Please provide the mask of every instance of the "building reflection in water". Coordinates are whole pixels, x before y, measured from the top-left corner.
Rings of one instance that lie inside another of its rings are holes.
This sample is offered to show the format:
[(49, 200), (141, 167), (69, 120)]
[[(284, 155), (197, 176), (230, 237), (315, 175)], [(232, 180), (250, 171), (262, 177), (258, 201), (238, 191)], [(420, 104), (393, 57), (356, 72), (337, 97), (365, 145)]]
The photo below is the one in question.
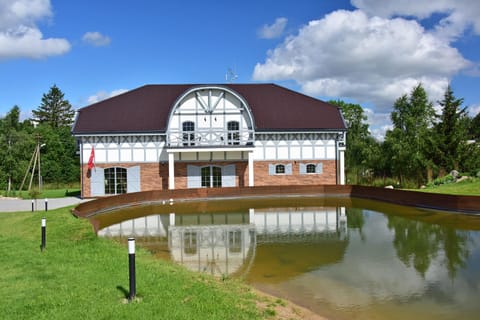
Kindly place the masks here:
[(257, 246), (261, 244), (303, 242), (309, 242), (316, 239), (327, 239), (345, 240), (347, 236), (347, 227), (345, 211), (345, 207), (303, 207), (301, 208), (288, 208), (250, 209), (246, 212), (204, 214), (176, 214), (152, 215), (124, 221), (99, 230), (98, 235), (105, 237), (117, 237), (121, 238), (136, 237), (138, 244), (154, 252), (162, 251), (168, 251), (171, 259), (195, 271), (206, 272), (219, 276), (234, 275), (239, 276), (247, 274), (255, 258)]

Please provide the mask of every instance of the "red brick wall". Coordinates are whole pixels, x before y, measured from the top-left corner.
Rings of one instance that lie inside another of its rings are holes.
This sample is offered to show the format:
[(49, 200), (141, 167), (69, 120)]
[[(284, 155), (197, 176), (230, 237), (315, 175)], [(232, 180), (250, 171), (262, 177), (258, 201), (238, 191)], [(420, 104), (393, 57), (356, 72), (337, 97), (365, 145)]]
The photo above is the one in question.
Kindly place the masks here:
[[(312, 161), (254, 161), (254, 182), (255, 186), (301, 185), (336, 184), (336, 165), (334, 160), (323, 160), (323, 173), (319, 174), (299, 174), (300, 163), (312, 163)], [(115, 166), (119, 167), (128, 168), (134, 166), (140, 166), (141, 182), (141, 191), (158, 190), (168, 190), (168, 163), (121, 163), (102, 165), (97, 165), (98, 168), (104, 167), (106, 168)], [(176, 162), (175, 163), (175, 189), (187, 189), (187, 165), (191, 164), (196, 166), (215, 165), (226, 166), (224, 165), (235, 164), (236, 170), (236, 186), (240, 187), (244, 187), (248, 186), (248, 162), (244, 161), (224, 161), (202, 162)], [(288, 164), (292, 163), (292, 175), (269, 175), (269, 164)], [(87, 165), (84, 165), (82, 177), (83, 189), (82, 197), (91, 197), (90, 183), (90, 179), (87, 175)]]
[[(303, 185), (310, 184), (314, 185), (323, 184), (336, 184), (336, 165), (335, 160), (331, 160), (315, 161), (314, 163), (320, 162), (323, 163), (323, 173), (319, 174), (300, 174), (300, 163), (306, 163), (304, 164), (312, 163), (312, 161), (296, 161), (291, 160), (287, 161), (254, 161), (254, 174), (255, 178), (254, 182), (255, 186), (284, 185)], [(269, 175), (269, 164), (292, 164), (292, 175)], [(248, 178), (248, 170), (247, 172), (247, 180)]]

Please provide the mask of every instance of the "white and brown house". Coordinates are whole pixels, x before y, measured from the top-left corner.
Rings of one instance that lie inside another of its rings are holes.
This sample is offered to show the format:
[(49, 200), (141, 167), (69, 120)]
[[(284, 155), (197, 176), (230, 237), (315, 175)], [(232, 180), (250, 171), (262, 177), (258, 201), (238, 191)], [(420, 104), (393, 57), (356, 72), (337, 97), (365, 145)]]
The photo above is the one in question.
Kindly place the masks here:
[[(78, 110), (72, 132), (79, 142), (80, 153), (82, 197), (94, 197), (150, 190), (166, 189), (324, 184), (345, 184), (344, 161), (346, 126), (340, 109), (330, 104), (274, 84), (243, 84), (197, 85), (147, 85)], [(95, 167), (90, 170), (88, 164), (93, 149)]]

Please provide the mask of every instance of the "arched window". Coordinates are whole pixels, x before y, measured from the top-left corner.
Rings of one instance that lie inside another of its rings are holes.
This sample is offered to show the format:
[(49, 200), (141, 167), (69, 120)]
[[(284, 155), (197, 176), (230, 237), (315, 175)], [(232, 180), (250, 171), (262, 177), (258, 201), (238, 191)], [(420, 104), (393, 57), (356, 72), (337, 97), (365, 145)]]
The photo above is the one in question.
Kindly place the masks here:
[(316, 165), (314, 164), (307, 164), (306, 167), (306, 173), (316, 173)]
[(228, 134), (228, 138), (227, 136), (228, 141), (228, 145), (238, 145), (240, 144), (239, 123), (238, 121), (229, 121), (227, 124)]
[(281, 164), (279, 164), (275, 166), (275, 173), (278, 174), (285, 174), (285, 165)]
[(195, 144), (195, 133), (194, 135), (195, 127), (195, 123), (191, 121), (186, 121), (182, 123), (182, 127), (183, 135), (182, 137), (184, 146), (191, 146)]
[(105, 194), (122, 194), (127, 192), (127, 169), (116, 167), (111, 168), (106, 168), (104, 171)]

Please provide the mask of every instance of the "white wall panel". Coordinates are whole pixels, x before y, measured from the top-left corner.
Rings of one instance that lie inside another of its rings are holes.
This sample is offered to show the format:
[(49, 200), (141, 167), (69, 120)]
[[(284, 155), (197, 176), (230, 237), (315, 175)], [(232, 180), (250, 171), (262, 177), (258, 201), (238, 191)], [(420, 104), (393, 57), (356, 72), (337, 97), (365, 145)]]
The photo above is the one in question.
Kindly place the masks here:
[(265, 147), (265, 160), (272, 160), (276, 159), (276, 148), (274, 147)]
[(335, 147), (333, 146), (328, 146), (327, 149), (327, 159), (335, 159)]
[(145, 160), (144, 155), (144, 150), (143, 148), (141, 149), (133, 149), (133, 161), (136, 162), (143, 162)]
[(113, 149), (108, 150), (107, 153), (108, 157), (107, 158), (108, 162), (118, 162), (119, 160), (119, 150), (115, 148), (115, 149), (111, 150)]
[(288, 146), (279, 146), (277, 149), (277, 159), (282, 160), (288, 160), (289, 158), (289, 150)]
[(302, 147), (302, 159), (313, 159), (313, 150), (311, 146), (309, 145)]
[(146, 149), (145, 154), (145, 161), (150, 162), (154, 162), (158, 161), (157, 157), (157, 153), (155, 149)]
[(322, 145), (323, 146), (318, 146), (314, 147), (314, 153), (315, 159), (324, 159), (326, 158), (326, 154), (324, 146)]
[[(99, 149), (95, 148), (95, 163), (105, 163), (106, 161), (106, 150), (104, 149)], [(88, 163), (89, 155), (90, 155), (90, 151), (89, 150), (86, 160)]]
[(297, 146), (294, 146), (290, 148), (290, 159), (295, 160), (300, 160), (301, 158), (301, 147)]
[(120, 150), (120, 162), (128, 162), (132, 161), (132, 150), (129, 148), (123, 148), (121, 149)]

